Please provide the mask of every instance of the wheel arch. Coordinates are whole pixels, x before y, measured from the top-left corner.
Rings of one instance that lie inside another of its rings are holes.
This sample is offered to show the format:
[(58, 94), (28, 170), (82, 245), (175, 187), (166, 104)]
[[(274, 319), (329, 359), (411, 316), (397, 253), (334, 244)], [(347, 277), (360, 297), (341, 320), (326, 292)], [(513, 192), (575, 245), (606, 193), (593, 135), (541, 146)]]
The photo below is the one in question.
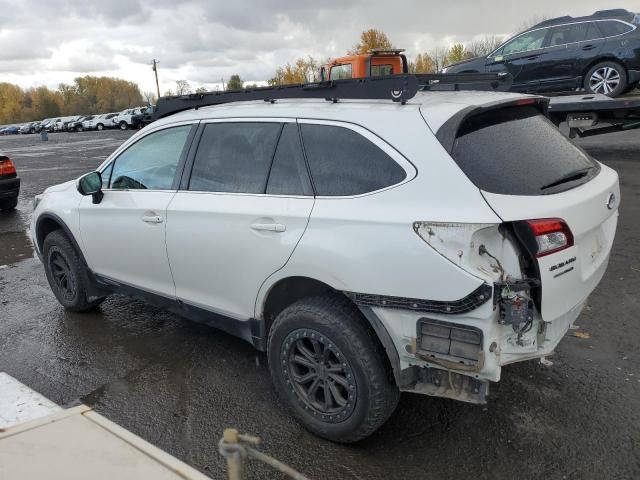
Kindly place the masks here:
[(398, 385), (400, 385), (400, 358), (390, 334), (371, 307), (358, 305), (340, 290), (322, 281), (307, 276), (289, 276), (280, 279), (270, 286), (264, 295), (263, 299), (259, 305), (256, 314), (262, 325), (262, 332), (263, 338), (268, 338), (270, 328), (278, 314), (294, 303), (305, 298), (329, 294), (342, 295), (359, 310), (363, 322), (366, 327), (371, 329), (386, 354), (387, 364)]
[(88, 265), (81, 249), (77, 241), (70, 228), (66, 224), (58, 215), (51, 213), (44, 213), (39, 216), (36, 222), (35, 234), (36, 238), (34, 239), (38, 247), (38, 251), (42, 253), (44, 241), (47, 235), (56, 230), (61, 230), (67, 237), (72, 244), (84, 266), (88, 268)]
[(583, 87), (586, 77), (587, 73), (596, 65), (600, 63), (609, 62), (617, 63), (624, 69), (626, 74), (628, 75), (628, 68), (625, 62), (614, 56), (604, 55), (606, 56), (601, 56), (593, 60), (583, 69), (582, 74), (582, 81)]

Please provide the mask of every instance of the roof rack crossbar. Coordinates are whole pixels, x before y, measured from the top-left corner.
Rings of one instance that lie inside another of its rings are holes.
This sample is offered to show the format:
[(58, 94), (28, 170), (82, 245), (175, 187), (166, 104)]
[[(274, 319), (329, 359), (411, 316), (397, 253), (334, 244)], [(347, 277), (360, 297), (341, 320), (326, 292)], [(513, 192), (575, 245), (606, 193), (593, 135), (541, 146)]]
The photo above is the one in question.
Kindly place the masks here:
[(487, 91), (508, 91), (513, 83), (513, 77), (506, 73), (467, 73), (463, 74), (409, 74), (328, 81), (313, 83), (263, 87), (233, 91), (217, 91), (177, 96), (161, 97), (157, 103), (154, 118), (159, 119), (184, 110), (236, 102), (262, 100), (271, 102), (281, 99), (309, 99), (316, 98), (337, 101), (344, 99), (360, 99), (364, 100), (385, 99), (404, 104), (419, 91), (480, 90)]

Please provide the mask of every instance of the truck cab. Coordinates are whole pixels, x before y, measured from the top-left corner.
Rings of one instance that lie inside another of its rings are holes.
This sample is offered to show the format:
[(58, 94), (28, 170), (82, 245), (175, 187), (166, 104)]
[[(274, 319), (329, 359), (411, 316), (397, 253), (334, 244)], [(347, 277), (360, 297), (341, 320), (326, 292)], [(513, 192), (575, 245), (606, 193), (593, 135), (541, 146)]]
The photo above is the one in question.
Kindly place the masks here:
[(334, 80), (395, 75), (404, 73), (408, 73), (408, 63), (403, 49), (384, 50), (380, 49), (373, 49), (365, 54), (359, 54), (336, 58), (326, 65), (321, 68), (321, 80)]

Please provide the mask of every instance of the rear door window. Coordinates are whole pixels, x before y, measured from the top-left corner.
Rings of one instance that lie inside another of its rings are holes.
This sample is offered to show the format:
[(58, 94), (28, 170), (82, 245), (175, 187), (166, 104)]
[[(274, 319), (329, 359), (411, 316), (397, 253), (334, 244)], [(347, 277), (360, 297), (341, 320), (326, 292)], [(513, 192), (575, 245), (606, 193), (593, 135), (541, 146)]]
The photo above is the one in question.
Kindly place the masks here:
[(213, 123), (205, 126), (194, 161), (189, 187), (191, 191), (264, 194), (273, 156), (282, 127), (282, 123), (240, 122), (232, 123)]
[(278, 143), (269, 175), (266, 193), (273, 195), (313, 195), (311, 184), (300, 141), (298, 127), (296, 123), (286, 123), (284, 127)]
[(602, 34), (599, 29), (596, 23), (594, 22), (589, 22), (587, 32), (584, 41), (599, 39), (602, 38)]
[(575, 24), (565, 25), (551, 28), (550, 37), (548, 45), (552, 47), (555, 46), (576, 43), (585, 40), (586, 34), (589, 27), (589, 23), (579, 23)]
[(452, 152), (452, 157), (471, 181), (480, 189), (493, 193), (511, 195), (544, 195), (566, 190), (585, 183), (598, 173), (600, 167), (584, 151), (569, 140), (545, 117), (535, 107), (508, 107), (487, 112), (472, 117), (461, 125)]
[(406, 178), (406, 171), (380, 148), (362, 135), (348, 128), (328, 125), (302, 124), (301, 129), (304, 147), (306, 153), (313, 182), (317, 195), (324, 196), (351, 196), (376, 191), (401, 182)]

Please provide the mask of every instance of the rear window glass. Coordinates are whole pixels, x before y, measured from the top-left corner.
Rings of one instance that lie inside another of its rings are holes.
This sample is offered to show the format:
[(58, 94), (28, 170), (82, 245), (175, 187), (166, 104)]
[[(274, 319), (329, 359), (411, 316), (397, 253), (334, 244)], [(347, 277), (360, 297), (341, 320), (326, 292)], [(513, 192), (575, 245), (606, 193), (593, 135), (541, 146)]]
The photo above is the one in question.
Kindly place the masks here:
[(587, 182), (599, 171), (598, 165), (581, 149), (569, 140), (545, 117), (535, 107), (509, 107), (480, 114), (472, 117), (461, 126), (452, 151), (452, 157), (472, 182), (481, 189), (492, 193), (514, 195), (544, 195), (566, 190)]

